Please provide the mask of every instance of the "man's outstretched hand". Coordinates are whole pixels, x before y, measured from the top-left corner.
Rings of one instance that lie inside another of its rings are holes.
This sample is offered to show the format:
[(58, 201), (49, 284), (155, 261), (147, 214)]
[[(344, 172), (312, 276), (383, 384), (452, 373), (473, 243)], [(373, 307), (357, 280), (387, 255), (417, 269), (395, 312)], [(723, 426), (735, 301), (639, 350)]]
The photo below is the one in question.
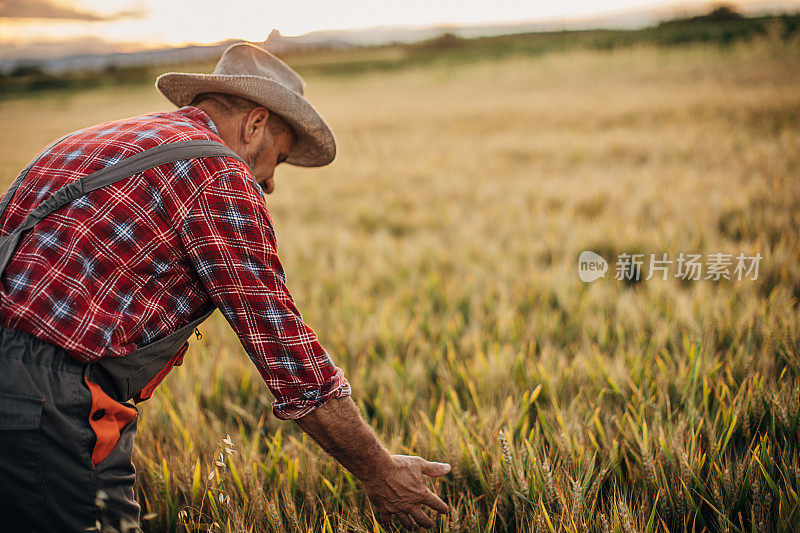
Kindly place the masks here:
[(427, 528), (433, 527), (434, 522), (424, 511), (424, 505), (441, 514), (449, 513), (449, 507), (425, 485), (423, 476), (437, 477), (447, 474), (450, 470), (450, 465), (445, 463), (431, 462), (415, 456), (394, 455), (390, 456), (393, 466), (373, 478), (364, 482), (367, 494), (381, 522), (385, 524), (391, 523), (391, 517), (395, 515), (406, 529), (413, 529), (417, 526)]
[(445, 463), (430, 462), (415, 456), (389, 455), (364, 419), (350, 397), (331, 399), (309, 414), (294, 421), (327, 452), (364, 484), (368, 496), (379, 519), (384, 523), (390, 522), (392, 516), (396, 516), (403, 526), (409, 529), (433, 527), (434, 521), (425, 512), (424, 507), (428, 507), (438, 513), (449, 513), (448, 506), (427, 488), (423, 476), (437, 477), (447, 474), (451, 467)]

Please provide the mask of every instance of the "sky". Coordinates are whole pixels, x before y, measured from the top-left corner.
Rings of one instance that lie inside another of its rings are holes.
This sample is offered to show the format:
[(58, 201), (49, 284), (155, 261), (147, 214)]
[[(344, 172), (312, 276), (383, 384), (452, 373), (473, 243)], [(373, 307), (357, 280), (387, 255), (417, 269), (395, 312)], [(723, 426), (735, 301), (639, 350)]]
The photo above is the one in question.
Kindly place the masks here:
[[(617, 12), (654, 9), (675, 4), (675, 0), (487, 0), (304, 0), (18, 0), (0, 0), (0, 46), (17, 46), (41, 42), (65, 41), (91, 38), (116, 43), (139, 43), (148, 46), (178, 45), (189, 43), (212, 43), (234, 38), (262, 42), (274, 27), (285, 35), (297, 35), (316, 30), (361, 28), (380, 26), (426, 26), (448, 24), (457, 25), (544, 20), (571, 20)], [(679, 3), (688, 9), (714, 5), (708, 0), (683, 0)], [(775, 3), (780, 0), (742, 0), (736, 4)]]

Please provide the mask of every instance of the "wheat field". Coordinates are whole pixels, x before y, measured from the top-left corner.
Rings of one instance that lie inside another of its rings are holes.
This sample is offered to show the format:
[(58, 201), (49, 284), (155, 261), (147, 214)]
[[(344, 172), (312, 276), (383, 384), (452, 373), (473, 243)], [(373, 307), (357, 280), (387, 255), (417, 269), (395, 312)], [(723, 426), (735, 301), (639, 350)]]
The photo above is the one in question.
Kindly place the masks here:
[[(800, 518), (800, 44), (761, 38), (728, 46), (696, 45), (668, 48), (640, 45), (608, 51), (580, 50), (340, 76), (307, 76), (309, 97), (333, 127), (340, 145), (337, 161), (323, 169), (278, 168), (275, 194), (267, 197), (288, 282), (303, 316), (350, 380), (354, 398), (390, 450), (452, 463), (453, 473), (431, 485), (453, 509), (436, 524), (439, 531), (793, 531)], [(271, 417), (271, 396), (222, 316), (217, 312), (201, 328), (203, 339), (192, 342), (185, 361), (141, 408), (135, 460), (146, 531), (381, 531), (357, 482), (290, 424)], [(170, 107), (150, 85), (18, 97), (0, 102), (0, 164), (6, 188), (17, 172), (45, 143), (74, 128)], [(578, 254), (590, 249), (610, 260), (622, 253), (762, 254), (756, 280), (648, 280), (630, 284), (607, 277), (588, 284), (578, 278)]]

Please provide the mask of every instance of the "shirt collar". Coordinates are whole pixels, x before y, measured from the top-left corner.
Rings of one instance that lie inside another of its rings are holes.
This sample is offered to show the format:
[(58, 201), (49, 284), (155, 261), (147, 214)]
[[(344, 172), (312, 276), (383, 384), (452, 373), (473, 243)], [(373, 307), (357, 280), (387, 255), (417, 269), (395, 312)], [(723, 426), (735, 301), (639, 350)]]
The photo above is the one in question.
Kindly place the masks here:
[(197, 107), (187, 105), (175, 111), (174, 113), (182, 115), (188, 119), (197, 122), (211, 130), (219, 137), (219, 132), (217, 127), (208, 115), (201, 109)]

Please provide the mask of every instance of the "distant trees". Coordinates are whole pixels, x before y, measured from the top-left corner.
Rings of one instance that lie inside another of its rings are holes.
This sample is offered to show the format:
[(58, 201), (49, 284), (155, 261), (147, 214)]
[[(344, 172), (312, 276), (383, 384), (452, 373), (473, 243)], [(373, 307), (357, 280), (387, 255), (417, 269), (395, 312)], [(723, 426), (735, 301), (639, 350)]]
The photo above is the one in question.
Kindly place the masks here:
[(714, 22), (723, 22), (744, 19), (743, 15), (737, 11), (731, 6), (727, 4), (720, 4), (707, 14), (699, 16), (694, 18), (701, 21)]
[(454, 33), (450, 32), (446, 32), (436, 37), (423, 42), (423, 46), (434, 49), (451, 48), (458, 46), (463, 43), (464, 40)]
[(678, 25), (696, 23), (723, 23), (742, 20), (746, 18), (732, 6), (728, 4), (723, 3), (715, 6), (712, 10), (705, 14), (691, 17), (681, 17), (663, 22), (661, 25)]

